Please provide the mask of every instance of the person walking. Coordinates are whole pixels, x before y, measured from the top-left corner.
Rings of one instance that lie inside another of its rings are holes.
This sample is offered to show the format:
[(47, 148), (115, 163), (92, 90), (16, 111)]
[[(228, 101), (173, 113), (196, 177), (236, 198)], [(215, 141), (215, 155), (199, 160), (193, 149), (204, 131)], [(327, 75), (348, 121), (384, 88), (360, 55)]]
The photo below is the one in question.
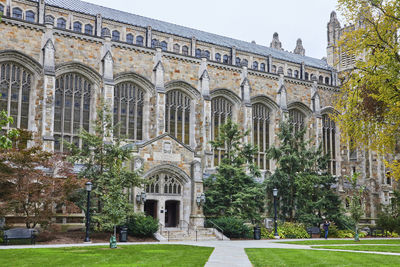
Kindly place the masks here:
[(323, 228), (325, 232), (325, 239), (327, 239), (329, 230), (330, 222), (327, 220), (326, 219), (323, 225)]

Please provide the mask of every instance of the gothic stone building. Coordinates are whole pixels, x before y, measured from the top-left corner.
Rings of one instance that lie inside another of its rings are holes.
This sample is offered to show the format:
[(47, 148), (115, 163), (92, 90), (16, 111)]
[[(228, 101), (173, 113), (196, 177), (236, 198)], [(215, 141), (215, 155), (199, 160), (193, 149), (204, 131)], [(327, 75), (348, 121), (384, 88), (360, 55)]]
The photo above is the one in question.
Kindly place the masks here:
[[(275, 170), (275, 163), (266, 159), (265, 151), (271, 144), (277, 144), (278, 124), (283, 119), (288, 118), (298, 127), (306, 127), (308, 138), (315, 139), (331, 157), (330, 170), (338, 179), (337, 191), (344, 194), (346, 187), (341, 176), (359, 170), (370, 191), (365, 206), (367, 218), (374, 218), (379, 204), (387, 202), (392, 187), (390, 181), (385, 179), (383, 162), (371, 152), (358, 153), (355, 157), (339, 141), (338, 130), (328, 116), (333, 112), (332, 99), (338, 89), (337, 72), (334, 67), (332, 47), (340, 27), (334, 15), (328, 25), (328, 61), (305, 56), (305, 51), (299, 38), (293, 53), (283, 50), (278, 34), (274, 34), (270, 47), (233, 39), (75, 0), (0, 0), (0, 11), (4, 12), (0, 27), (0, 107), (15, 119), (12, 127), (24, 128), (34, 132), (34, 140), (50, 151), (64, 151), (63, 139), (80, 145), (78, 129), (93, 130), (92, 122), (96, 117), (96, 107), (102, 98), (113, 112), (114, 123), (121, 123), (120, 134), (128, 136), (129, 144), (135, 150), (131, 168), (143, 168), (145, 178), (152, 179), (153, 183), (143, 188), (130, 189), (131, 197), (137, 211), (145, 211), (160, 220), (165, 226), (174, 227), (189, 223), (202, 226), (204, 218), (201, 206), (196, 201), (203, 192), (203, 178), (213, 173), (224, 153), (224, 149), (212, 150), (209, 142), (218, 134), (218, 126), (230, 117), (244, 129), (250, 129), (251, 135), (243, 142), (251, 142), (260, 147), (255, 159), (264, 176)], [(147, 193), (146, 203), (135, 202), (142, 191)], [(71, 223), (70, 217), (66, 216), (60, 222)]]

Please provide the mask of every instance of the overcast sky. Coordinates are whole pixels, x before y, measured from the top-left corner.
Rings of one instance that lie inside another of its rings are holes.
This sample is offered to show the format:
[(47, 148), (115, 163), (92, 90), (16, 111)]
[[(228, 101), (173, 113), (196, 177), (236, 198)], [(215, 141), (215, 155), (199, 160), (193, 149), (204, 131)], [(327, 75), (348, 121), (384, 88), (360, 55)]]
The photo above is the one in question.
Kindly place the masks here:
[(197, 29), (246, 41), (255, 40), (257, 44), (269, 46), (274, 32), (278, 32), (280, 40), (284, 49), (290, 51), (294, 50), (297, 38), (301, 38), (307, 55), (312, 57), (321, 58), (326, 56), (327, 30), (326, 26), (330, 16), (331, 11), (336, 9), (337, 0), (204, 0), (200, 1), (180, 0), (97, 0), (85, 0), (89, 2), (136, 14)]

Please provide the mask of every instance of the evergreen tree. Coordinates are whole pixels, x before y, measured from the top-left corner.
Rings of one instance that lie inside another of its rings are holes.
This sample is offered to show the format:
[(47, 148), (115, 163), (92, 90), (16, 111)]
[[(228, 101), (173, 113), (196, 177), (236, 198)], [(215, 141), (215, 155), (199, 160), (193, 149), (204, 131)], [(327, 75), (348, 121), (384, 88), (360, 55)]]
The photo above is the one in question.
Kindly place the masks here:
[[(66, 144), (69, 149), (71, 154), (70, 161), (82, 165), (79, 176), (92, 181), (94, 197), (97, 203), (96, 212), (92, 217), (99, 230), (106, 230), (114, 228), (114, 236), (116, 231), (116, 226), (126, 223), (128, 217), (133, 210), (132, 204), (129, 203), (129, 197), (125, 190), (128, 188), (142, 185), (142, 180), (137, 171), (132, 171), (123, 164), (127, 162), (131, 159), (132, 150), (122, 144), (126, 143), (123, 139), (117, 136), (113, 136), (114, 131), (117, 126), (113, 126), (111, 114), (108, 107), (101, 103), (100, 107), (97, 111), (98, 116), (95, 122), (94, 133), (90, 133), (82, 129), (79, 135), (82, 141), (82, 147), (80, 148), (73, 144)], [(76, 202), (81, 204), (84, 209), (84, 191), (79, 194), (74, 196)]]
[(242, 144), (243, 138), (248, 135), (248, 132), (243, 133), (239, 129), (238, 125), (229, 120), (219, 128), (219, 135), (211, 144), (214, 150), (221, 148), (225, 148), (225, 152), (217, 169), (216, 174), (211, 176), (204, 181), (205, 189), (207, 200), (204, 207), (205, 216), (232, 216), (255, 222), (261, 221), (261, 215), (264, 210), (264, 192), (262, 184), (256, 181), (255, 178), (260, 177), (260, 173), (253, 161), (254, 155), (257, 151), (256, 148), (249, 144)]
[(281, 144), (277, 147), (271, 147), (268, 151), (268, 157), (276, 161), (277, 168), (274, 173), (265, 181), (267, 191), (271, 197), (273, 188), (277, 188), (279, 193), (279, 217), (284, 220), (293, 221), (298, 221), (310, 225), (316, 225), (322, 221), (322, 217), (327, 217), (337, 222), (341, 222), (340, 202), (339, 198), (335, 193), (331, 186), (335, 184), (335, 179), (329, 172), (327, 168), (329, 158), (323, 155), (321, 148), (317, 148), (313, 147), (310, 141), (304, 141), (305, 129), (299, 131), (295, 131), (293, 125), (288, 122), (281, 122), (278, 137)]

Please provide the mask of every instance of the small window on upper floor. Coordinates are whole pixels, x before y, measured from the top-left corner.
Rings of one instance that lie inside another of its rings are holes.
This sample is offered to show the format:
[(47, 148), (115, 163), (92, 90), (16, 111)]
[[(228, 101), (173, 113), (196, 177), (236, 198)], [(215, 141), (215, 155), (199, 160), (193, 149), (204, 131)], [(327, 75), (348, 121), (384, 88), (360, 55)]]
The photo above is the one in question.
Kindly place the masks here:
[(247, 59), (243, 59), (241, 64), (247, 67), (248, 67), (248, 60)]
[(130, 44), (133, 44), (134, 40), (134, 36), (130, 33), (129, 32), (126, 36), (126, 42)]
[(189, 53), (189, 51), (188, 46), (183, 46), (182, 49), (182, 54), (184, 55), (188, 55)]
[(283, 67), (280, 66), (278, 69), (278, 74), (284, 74)]
[(322, 84), (324, 79), (323, 78), (322, 74), (321, 76), (320, 74), (318, 81), (321, 85)]
[(74, 22), (73, 25), (73, 31), (78, 32), (82, 32), (82, 23), (80, 22)]
[(309, 73), (307, 72), (305, 72), (305, 80), (309, 80)]
[(0, 4), (0, 13), (2, 13), (3, 15), (4, 11), (4, 6)]
[(120, 41), (120, 32), (116, 30), (115, 29), (112, 33), (112, 41)]
[(252, 68), (255, 70), (258, 70), (258, 63), (259, 62), (255, 61), (254, 60)]
[(294, 70), (294, 76), (293, 74), (294, 78), (299, 78), (299, 74), (298, 70)]
[(272, 65), (271, 69), (271, 73), (276, 73), (277, 68), (276, 67), (275, 65)]
[(195, 53), (195, 57), (200, 58), (201, 56), (201, 49), (196, 49)]
[(266, 72), (265, 71), (265, 65), (266, 64), (262, 63), (260, 65), (260, 71)]
[(158, 42), (158, 40), (156, 39), (152, 39), (151, 43), (151, 47), (154, 48), (155, 48), (155, 47)]
[(310, 76), (310, 81), (313, 81), (314, 77), (314, 74), (310, 74), (309, 78)]
[(292, 69), (288, 69), (287, 71), (287, 75), (288, 77), (292, 77)]
[(223, 58), (223, 63), (228, 64), (229, 64), (229, 56), (228, 55), (224, 55)]
[(102, 37), (106, 36), (104, 35), (109, 35), (110, 34), (110, 30), (108, 28), (104, 27), (103, 29), (102, 27)]
[(63, 18), (58, 18), (57, 21), (57, 28), (66, 29), (66, 20)]
[(144, 38), (143, 37), (139, 35), (139, 36), (136, 37), (136, 45), (141, 46), (143, 46), (143, 42)]
[(391, 185), (392, 184), (391, 173), (389, 170), (386, 174), (386, 183), (387, 185)]
[(204, 52), (207, 59), (210, 59), (210, 52), (207, 50), (204, 51)]
[(85, 34), (92, 35), (93, 35), (93, 26), (90, 24), (86, 24), (85, 27)]
[(173, 45), (173, 52), (176, 53), (180, 53), (180, 45), (176, 43), (176, 44)]
[(29, 22), (35, 22), (35, 14), (34, 12), (29, 10), (30, 11), (26, 11), (25, 16), (25, 20)]
[(325, 77), (325, 84), (329, 85), (330, 81), (329, 77)]
[(19, 8), (13, 8), (12, 15), (13, 18), (22, 19), (22, 10)]
[(162, 41), (161, 43), (161, 47), (162, 51), (167, 51), (167, 48), (168, 46), (166, 41)]
[(239, 57), (236, 57), (235, 62), (236, 65), (239, 66), (240, 66), (241, 60)]
[(220, 62), (221, 60), (221, 54), (217, 53), (215, 55), (215, 61)]

